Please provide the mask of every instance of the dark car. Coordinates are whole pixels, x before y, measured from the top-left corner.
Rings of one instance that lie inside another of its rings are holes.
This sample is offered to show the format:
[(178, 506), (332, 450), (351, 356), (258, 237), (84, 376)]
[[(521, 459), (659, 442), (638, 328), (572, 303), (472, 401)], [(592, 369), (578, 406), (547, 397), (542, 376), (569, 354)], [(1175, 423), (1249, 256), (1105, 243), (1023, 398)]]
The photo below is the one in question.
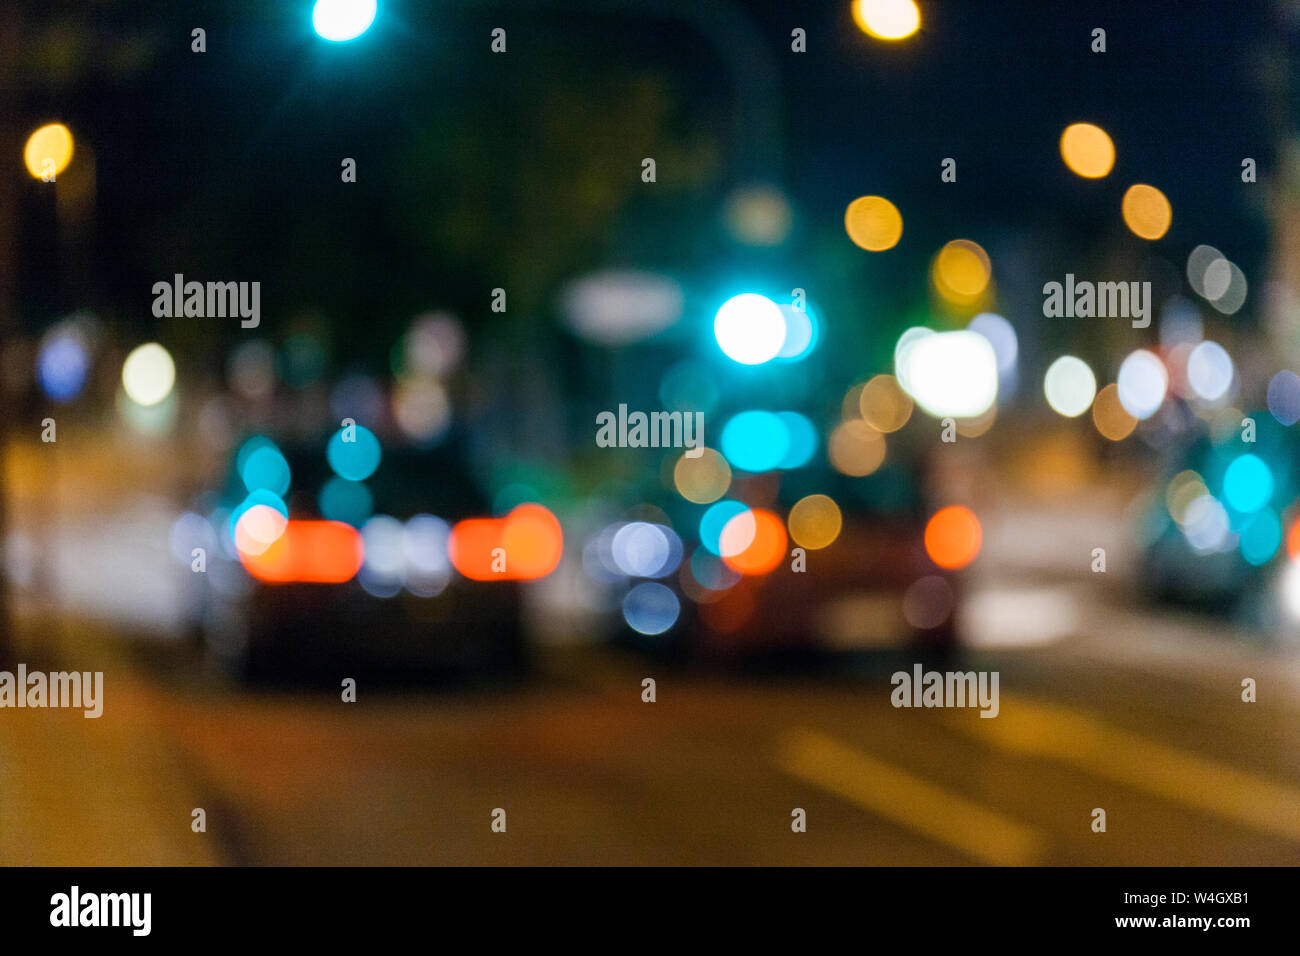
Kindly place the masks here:
[(1142, 527), (1143, 589), (1148, 598), (1225, 616), (1272, 630), (1296, 630), (1295, 596), (1284, 592), (1296, 583), (1281, 573), (1288, 567), (1287, 540), (1300, 490), (1300, 446), (1291, 430), (1278, 425), (1266, 411), (1248, 417), (1254, 424), (1247, 441), (1233, 431), (1215, 441), (1203, 435), (1171, 452), (1164, 472), (1153, 489)]
[[(946, 652), (957, 644), (956, 618), (961, 575), (937, 565), (926, 552), (925, 531), (931, 512), (915, 462), (896, 461), (865, 477), (849, 477), (820, 466), (737, 479), (725, 497), (766, 512), (783, 526), (780, 534), (785, 543), (777, 562), (763, 573), (739, 574), (702, 544), (699, 529), (701, 507), (679, 502), (666, 504), (673, 526), (682, 539), (682, 561), (673, 574), (661, 580), (680, 597), (681, 615), (665, 633), (645, 636), (624, 622), (621, 640), (679, 657), (730, 660), (806, 652), (893, 650)], [(828, 547), (807, 550), (785, 537), (791, 507), (806, 495), (827, 494), (840, 508), (842, 527)]]
[[(489, 507), (453, 449), (445, 446), (435, 450), (386, 449), (377, 470), (363, 482), (374, 500), (370, 518), (359, 514), (348, 520), (372, 540), (359, 572), (340, 582), (286, 581), (269, 582), (248, 574), (231, 547), (210, 574), (202, 617), (204, 638), (215, 652), (245, 676), (350, 676), (359, 671), (395, 676), (511, 674), (525, 666), (527, 643), (522, 623), (520, 589), (515, 581), (473, 581), (459, 575), (445, 560), (445, 541), (429, 543), (430, 551), (442, 547), (444, 565), (432, 568), (419, 585), (401, 578), (405, 532), (418, 525), (446, 528), (461, 519), (486, 513)], [(293, 477), (287, 500), (290, 523), (322, 520), (320, 490), (335, 477), (327, 463), (324, 437), (317, 446), (280, 449)], [(376, 571), (377, 550), (385, 536), (398, 564)], [(226, 502), (235, 501), (246, 492), (238, 474), (231, 474)], [(215, 533), (229, 535), (223, 519)]]
[(927, 553), (924, 539), (928, 511), (917, 475), (907, 464), (893, 463), (870, 476), (854, 478), (823, 469), (784, 475), (776, 512), (786, 519), (793, 504), (806, 494), (827, 494), (841, 506), (842, 530), (828, 547), (793, 554), (798, 542), (788, 541), (784, 558), (771, 573), (745, 576), (715, 603), (697, 606), (695, 637), (711, 653), (731, 654), (809, 648), (837, 651), (951, 646), (956, 640), (957, 576), (935, 564)]

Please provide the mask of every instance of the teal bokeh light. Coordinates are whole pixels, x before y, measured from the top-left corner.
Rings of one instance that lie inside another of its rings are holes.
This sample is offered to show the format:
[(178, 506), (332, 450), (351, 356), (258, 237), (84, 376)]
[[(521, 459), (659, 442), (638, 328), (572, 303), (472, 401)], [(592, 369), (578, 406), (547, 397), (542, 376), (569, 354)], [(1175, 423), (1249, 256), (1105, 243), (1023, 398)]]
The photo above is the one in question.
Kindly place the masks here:
[(343, 522), (358, 528), (373, 514), (373, 496), (367, 487), (359, 482), (347, 480), (336, 476), (329, 479), (322, 488), (318, 497), (318, 504), (321, 515), (326, 519)]
[(331, 437), (326, 450), (327, 460), (336, 474), (349, 481), (363, 481), (372, 475), (380, 463), (381, 449), (379, 441), (370, 430), (360, 425), (349, 425), (342, 428)]
[(743, 503), (732, 500), (723, 500), (712, 505), (703, 515), (700, 522), (700, 537), (702, 545), (714, 555), (721, 555), (720, 544), (721, 535), (728, 522), (736, 516), (750, 510)]
[(359, 37), (371, 26), (377, 13), (377, 0), (317, 0), (312, 11), (313, 28), (320, 37), (331, 42), (345, 42)]
[(1247, 453), (1239, 456), (1231, 462), (1224, 475), (1224, 495), (1229, 506), (1241, 513), (1251, 513), (1260, 510), (1270, 501), (1274, 488), (1273, 475), (1265, 462), (1256, 455)]
[(1239, 538), (1239, 545), (1243, 558), (1252, 565), (1259, 566), (1268, 562), (1277, 554), (1282, 542), (1282, 528), (1278, 516), (1270, 509), (1264, 509), (1253, 516), (1241, 532)]
[(752, 410), (739, 413), (731, 418), (724, 427), (721, 436), (721, 448), (724, 455), (733, 467), (752, 473), (766, 472), (779, 466), (790, 451), (790, 438), (786, 425), (779, 416), (767, 411)]
[(787, 453), (777, 465), (782, 469), (792, 469), (802, 467), (812, 458), (818, 448), (818, 435), (815, 427), (807, 417), (795, 412), (779, 412), (778, 417), (785, 427), (788, 440)]
[(288, 490), (291, 479), (290, 468), (285, 458), (276, 447), (268, 442), (256, 448), (244, 457), (240, 472), (241, 479), (249, 492), (261, 489), (267, 490), (280, 497), (284, 496)]

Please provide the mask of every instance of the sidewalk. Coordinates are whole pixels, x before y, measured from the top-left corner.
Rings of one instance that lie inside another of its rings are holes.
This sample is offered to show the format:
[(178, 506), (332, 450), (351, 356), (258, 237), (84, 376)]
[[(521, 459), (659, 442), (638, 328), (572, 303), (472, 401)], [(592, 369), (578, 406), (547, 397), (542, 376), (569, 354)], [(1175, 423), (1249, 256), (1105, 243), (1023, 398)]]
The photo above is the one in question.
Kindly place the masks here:
[(16, 658), (39, 670), (104, 670), (103, 716), (88, 720), (79, 709), (0, 709), (0, 865), (181, 865), (217, 863), (215, 840), (190, 830), (192, 808), (204, 805), (190, 785), (179, 755), (168, 747), (150, 691), (120, 656), (111, 638), (78, 627), (78, 636), (49, 651), (18, 643)]

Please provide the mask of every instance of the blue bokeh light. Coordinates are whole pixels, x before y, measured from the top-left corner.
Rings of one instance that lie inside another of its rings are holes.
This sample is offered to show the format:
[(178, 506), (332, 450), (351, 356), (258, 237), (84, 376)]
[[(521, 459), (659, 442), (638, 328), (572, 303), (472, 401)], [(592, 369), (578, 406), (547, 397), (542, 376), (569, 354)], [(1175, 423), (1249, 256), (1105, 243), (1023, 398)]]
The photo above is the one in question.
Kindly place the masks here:
[(675, 624), (680, 613), (680, 602), (675, 593), (664, 585), (656, 582), (643, 582), (630, 590), (623, 600), (623, 616), (629, 627), (642, 634), (654, 636), (667, 631)]
[(78, 396), (85, 385), (90, 365), (90, 358), (85, 344), (78, 336), (64, 333), (51, 337), (41, 347), (37, 362), (37, 377), (42, 388), (51, 399), (61, 403), (70, 401)]

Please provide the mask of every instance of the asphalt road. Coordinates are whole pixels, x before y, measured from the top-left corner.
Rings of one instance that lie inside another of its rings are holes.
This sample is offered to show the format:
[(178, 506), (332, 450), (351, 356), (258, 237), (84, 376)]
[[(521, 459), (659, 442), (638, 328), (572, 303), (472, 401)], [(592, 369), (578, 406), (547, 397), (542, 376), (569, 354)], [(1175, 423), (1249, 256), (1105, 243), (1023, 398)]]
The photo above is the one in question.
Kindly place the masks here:
[[(245, 688), (205, 673), (183, 652), (142, 656), (129, 644), (65, 625), (53, 660), (93, 653), (106, 671), (105, 713), (98, 721), (61, 709), (0, 711), (0, 863), (85, 865), (194, 863), (341, 864), (1295, 864), (1300, 862), (1300, 670), (1297, 651), (1257, 645), (1214, 622), (1084, 603), (1073, 633), (1051, 645), (973, 652), (964, 665), (1000, 673), (1000, 716), (981, 720), (977, 710), (893, 708), (889, 675), (898, 661), (866, 658), (827, 669), (738, 673), (684, 671), (611, 649), (580, 647), (543, 651), (535, 675), (518, 685), (401, 692), (361, 683), (356, 704), (332, 692)], [(1241, 702), (1241, 678), (1258, 680), (1258, 702)], [(657, 701), (641, 701), (643, 677), (657, 680)], [(206, 810), (207, 832), (191, 831), (193, 808)], [(807, 832), (791, 832), (793, 809), (806, 811)], [(1093, 808), (1106, 810), (1106, 832), (1092, 832)], [(494, 809), (506, 811), (506, 832), (491, 830)]]
[[(191, 649), (136, 639), (128, 616), (109, 629), (86, 621), (130, 597), (167, 631), (174, 615), (165, 590), (167, 508), (131, 499), (169, 460), (160, 453), (127, 467), (98, 445), (62, 447), (57, 482), (46, 449), (11, 449), (8, 491), (30, 541), (49, 540), (32, 574), (57, 581), (61, 618), (17, 620), (15, 653), (32, 668), (105, 671), (105, 715), (92, 721), (71, 710), (0, 709), (0, 864), (336, 863), (555, 864), (1300, 864), (1300, 645), (1279, 645), (1215, 621), (1137, 605), (1143, 565), (1131, 546), (1129, 503), (1145, 484), (1109, 466), (1102, 481), (1076, 443), (1040, 439), (1003, 448), (998, 478), (956, 454), (978, 455), (973, 444), (952, 447), (948, 500), (971, 500), (985, 523), (984, 547), (964, 597), (971, 649), (961, 667), (999, 672), (999, 717), (983, 720), (975, 710), (891, 707), (890, 674), (910, 661), (869, 657), (814, 669), (770, 668), (762, 672), (690, 671), (592, 645), (542, 650), (535, 673), (517, 684), (397, 691), (360, 680), (357, 703), (343, 703), (337, 690), (247, 688), (212, 673)], [(1108, 573), (1090, 572), (1092, 548), (1108, 549)], [(1257, 703), (1240, 700), (1244, 677), (1257, 680)], [(640, 699), (646, 676), (657, 681), (655, 703)], [(791, 832), (794, 809), (806, 811), (807, 832)], [(492, 832), (494, 809), (506, 810), (506, 831)], [(1106, 832), (1091, 829), (1096, 807), (1106, 810)], [(191, 830), (194, 808), (206, 813), (206, 832)]]

